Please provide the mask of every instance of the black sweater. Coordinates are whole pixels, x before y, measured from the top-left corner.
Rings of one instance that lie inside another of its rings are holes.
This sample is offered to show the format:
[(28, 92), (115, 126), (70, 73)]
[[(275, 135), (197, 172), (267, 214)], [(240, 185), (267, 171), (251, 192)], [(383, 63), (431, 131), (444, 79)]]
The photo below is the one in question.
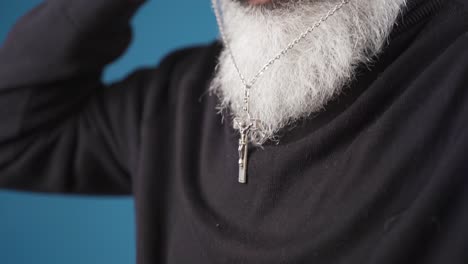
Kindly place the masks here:
[(284, 129), (279, 145), (271, 144), (251, 151), (248, 170), (250, 176), (248, 185), (237, 184), (237, 133), (216, 112), (217, 98), (206, 93), (221, 47), (217, 44), (178, 51), (170, 55), (156, 68), (140, 69), (121, 82), (106, 86), (100, 82), (102, 68), (121, 54), (131, 40), (130, 18), (142, 0), (47, 0), (20, 20), (0, 49), (0, 187), (34, 191), (97, 194), (133, 194), (135, 198), (138, 245), (138, 263), (234, 263), (271, 264), (275, 263), (354, 264), (461, 264), (468, 262), (468, 0), (412, 0), (393, 32), (388, 45), (372, 67), (362, 67), (350, 87), (315, 117), (304, 119), (293, 127)]

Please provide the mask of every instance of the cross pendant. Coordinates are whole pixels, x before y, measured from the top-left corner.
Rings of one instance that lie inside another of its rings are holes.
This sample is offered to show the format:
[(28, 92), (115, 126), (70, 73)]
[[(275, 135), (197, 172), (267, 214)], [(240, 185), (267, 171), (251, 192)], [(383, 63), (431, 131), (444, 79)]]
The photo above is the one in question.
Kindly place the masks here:
[(249, 128), (243, 129), (242, 127), (240, 130), (239, 148), (238, 146), (239, 158), (238, 162), (239, 166), (239, 174), (238, 179), (239, 183), (247, 184), (247, 172), (248, 150), (248, 138)]
[(255, 131), (257, 128), (257, 120), (251, 119), (247, 122), (240, 119), (236, 119), (235, 121), (237, 125), (237, 129), (239, 130), (240, 134), (238, 149), (239, 158), (238, 162), (239, 168), (239, 172), (238, 179), (239, 183), (247, 184), (248, 157), (249, 137), (251, 132)]

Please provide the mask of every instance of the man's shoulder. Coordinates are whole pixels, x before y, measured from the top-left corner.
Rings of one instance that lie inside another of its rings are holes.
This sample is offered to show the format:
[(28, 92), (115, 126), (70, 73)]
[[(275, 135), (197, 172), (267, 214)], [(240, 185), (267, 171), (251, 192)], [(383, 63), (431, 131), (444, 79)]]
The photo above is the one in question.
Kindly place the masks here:
[[(133, 85), (141, 86), (145, 90), (156, 92), (156, 94), (164, 93), (168, 96), (177, 96), (178, 93), (183, 92), (181, 89), (187, 89), (190, 87), (198, 87), (210, 80), (215, 70), (218, 61), (218, 57), (222, 47), (221, 42), (214, 41), (207, 44), (190, 46), (176, 49), (170, 52), (163, 57), (156, 67), (145, 67), (137, 69), (134, 73), (130, 75), (133, 78), (124, 78), (134, 80)], [(184, 81), (189, 79), (189, 82)]]
[(168, 68), (173, 71), (185, 71), (199, 67), (205, 68), (209, 65), (216, 61), (221, 50), (221, 45), (218, 41), (214, 41), (207, 44), (191, 46), (177, 49), (167, 54), (163, 59), (160, 64), (160, 68)]
[(202, 95), (206, 93), (209, 87), (209, 83), (213, 76), (218, 62), (218, 58), (222, 48), (222, 44), (217, 41), (202, 45), (196, 45), (177, 49), (167, 54), (161, 61), (157, 67), (157, 71), (150, 71), (149, 81), (146, 82), (147, 86), (158, 89), (151, 89), (149, 90), (158, 91), (158, 95), (164, 94), (164, 98), (175, 105), (184, 104), (189, 104), (189, 100), (198, 100)]

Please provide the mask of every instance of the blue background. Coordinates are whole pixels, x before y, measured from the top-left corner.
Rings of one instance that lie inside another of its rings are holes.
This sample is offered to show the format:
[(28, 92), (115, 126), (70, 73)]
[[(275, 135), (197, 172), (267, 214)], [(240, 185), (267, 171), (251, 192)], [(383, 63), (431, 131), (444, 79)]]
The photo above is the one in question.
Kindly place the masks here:
[[(135, 263), (135, 225), (133, 211), (133, 200), (129, 198), (98, 198), (88, 197), (52, 196), (0, 191), (0, 264), (30, 264), (34, 263), (61, 264), (106, 264)], [(155, 65), (166, 54), (172, 50), (197, 43), (211, 42), (217, 35), (216, 24), (208, 0), (200, 1), (189, 0), (163, 1), (151, 0), (144, 6), (133, 20), (135, 35), (133, 43), (125, 55), (108, 68), (103, 78), (107, 83), (122, 78), (135, 68), (146, 65)], [(0, 43), (3, 41), (9, 29), (19, 17), (41, 1), (37, 0), (1, 0), (0, 5)], [(100, 1), (98, 0), (78, 0), (82, 1)]]

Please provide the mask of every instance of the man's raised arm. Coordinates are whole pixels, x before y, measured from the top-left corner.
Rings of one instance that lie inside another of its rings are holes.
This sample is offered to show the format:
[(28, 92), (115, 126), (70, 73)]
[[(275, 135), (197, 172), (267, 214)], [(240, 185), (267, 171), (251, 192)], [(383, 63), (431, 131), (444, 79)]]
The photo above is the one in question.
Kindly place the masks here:
[(46, 192), (125, 194), (131, 191), (131, 175), (138, 149), (139, 130), (144, 100), (144, 90), (152, 70), (137, 71), (122, 82), (106, 87), (100, 81), (103, 67), (123, 53), (131, 40), (130, 18), (143, 1), (139, 0), (47, 0), (26, 15), (16, 24), (0, 49), (0, 188), (8, 188)]

